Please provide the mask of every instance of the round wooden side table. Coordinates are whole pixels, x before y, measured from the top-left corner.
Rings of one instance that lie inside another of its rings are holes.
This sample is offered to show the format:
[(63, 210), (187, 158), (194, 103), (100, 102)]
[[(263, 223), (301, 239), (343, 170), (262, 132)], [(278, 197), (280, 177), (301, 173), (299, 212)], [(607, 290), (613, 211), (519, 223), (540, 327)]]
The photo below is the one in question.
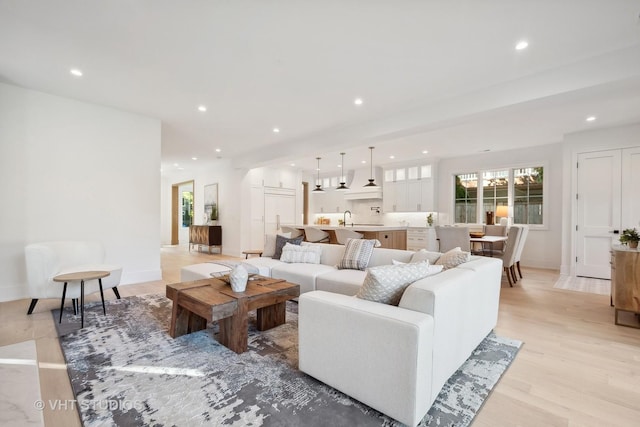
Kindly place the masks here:
[(81, 289), (81, 303), (80, 307), (81, 315), (81, 329), (84, 325), (84, 281), (98, 279), (103, 309), (103, 314), (106, 314), (106, 310), (101, 279), (110, 275), (110, 272), (106, 271), (82, 271), (80, 272), (76, 272), (58, 275), (53, 278), (53, 281), (58, 282), (64, 282), (64, 285), (60, 310), (60, 314), (59, 323), (61, 323), (67, 287), (68, 282), (80, 281)]

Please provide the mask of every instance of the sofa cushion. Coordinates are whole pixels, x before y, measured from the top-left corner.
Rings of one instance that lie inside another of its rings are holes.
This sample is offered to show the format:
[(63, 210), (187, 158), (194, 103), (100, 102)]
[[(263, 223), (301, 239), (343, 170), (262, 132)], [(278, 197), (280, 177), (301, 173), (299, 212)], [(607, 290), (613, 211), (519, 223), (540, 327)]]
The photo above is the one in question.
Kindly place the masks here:
[(316, 290), (320, 290), (352, 296), (356, 295), (360, 289), (366, 276), (366, 272), (359, 270), (335, 270), (324, 273), (316, 278)]
[(305, 246), (294, 245), (290, 243), (286, 243), (282, 250), (282, 254), (280, 258), (281, 261), (287, 263), (302, 263), (319, 264), (320, 262), (322, 252), (322, 248), (318, 246), (305, 245)]
[(470, 261), (470, 253), (462, 251), (460, 247), (457, 247), (443, 254), (438, 259), (435, 264), (438, 265), (443, 265), (445, 270), (455, 267), (466, 262)]
[(272, 258), (278, 260), (280, 259), (282, 252), (283, 247), (288, 243), (296, 245), (300, 245), (303, 239), (303, 235), (295, 238), (288, 238), (278, 235), (276, 237), (276, 243), (275, 252)]
[(368, 267), (378, 266), (383, 265), (388, 265), (392, 264), (393, 259), (403, 262), (409, 262), (414, 252), (412, 251), (384, 248), (375, 248), (369, 261)]
[(394, 305), (398, 305), (405, 289), (414, 282), (430, 275), (428, 262), (423, 262), (419, 263), (410, 263), (399, 265), (392, 265), (373, 267), (368, 269), (363, 285), (356, 295), (359, 298), (381, 303)]
[(291, 238), (291, 232), (286, 232), (288, 233), (268, 234), (265, 235), (265, 241), (262, 256), (267, 257), (271, 257), (275, 254), (276, 246), (276, 236), (278, 235), (282, 236), (286, 238)]
[(243, 261), (244, 263), (252, 265), (257, 268), (259, 272), (258, 274), (267, 277), (271, 277), (271, 271), (273, 267), (282, 264), (281, 261), (266, 257), (254, 257)]
[(363, 270), (367, 267), (372, 254), (375, 243), (375, 240), (361, 239), (347, 239), (344, 254), (342, 259), (337, 266), (338, 269), (348, 269)]
[(432, 265), (436, 264), (437, 261), (443, 253), (437, 252), (433, 252), (422, 249), (413, 254), (410, 262), (418, 262), (427, 260)]
[(321, 275), (331, 271), (336, 271), (335, 267), (322, 264), (285, 263), (278, 261), (278, 264), (273, 266), (271, 270), (271, 277), (286, 280), (286, 281), (300, 285), (300, 293), (303, 293), (315, 290), (316, 282), (316, 278)]

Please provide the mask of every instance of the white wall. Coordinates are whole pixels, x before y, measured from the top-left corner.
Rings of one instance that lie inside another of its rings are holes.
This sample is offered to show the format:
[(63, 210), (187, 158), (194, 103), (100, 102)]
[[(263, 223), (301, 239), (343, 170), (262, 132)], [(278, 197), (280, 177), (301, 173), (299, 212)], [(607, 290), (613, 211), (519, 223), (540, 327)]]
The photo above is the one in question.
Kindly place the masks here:
[(554, 269), (560, 269), (562, 248), (562, 207), (563, 151), (562, 144), (547, 145), (493, 153), (477, 153), (467, 156), (449, 159), (444, 159), (439, 162), (439, 171), (436, 185), (438, 189), (438, 199), (436, 209), (440, 214), (439, 219), (440, 224), (450, 223), (453, 217), (454, 183), (454, 175), (482, 170), (527, 166), (545, 166), (544, 177), (548, 184), (544, 202), (548, 207), (544, 230), (531, 229), (522, 257), (521, 263), (526, 266)]
[(158, 209), (159, 205), (160, 125), (158, 120), (0, 83), (0, 192), (3, 196), (0, 212), (0, 300), (5, 301), (26, 297), (26, 280), (24, 248), (27, 243), (55, 240), (92, 239), (103, 241), (106, 249), (107, 262), (124, 266), (122, 284), (156, 280), (161, 277), (159, 248), (160, 241)]
[(204, 211), (204, 186), (211, 184), (218, 183), (219, 218), (219, 223), (222, 227), (222, 252), (228, 255), (235, 256), (241, 256), (241, 212), (243, 212), (243, 206), (249, 202), (246, 198), (242, 197), (242, 180), (246, 171), (232, 168), (230, 160), (222, 159), (216, 161), (214, 166), (193, 171), (164, 172), (161, 181), (161, 228), (162, 244), (171, 245), (171, 193), (172, 185), (191, 180), (194, 180), (194, 224), (199, 225), (205, 224)]

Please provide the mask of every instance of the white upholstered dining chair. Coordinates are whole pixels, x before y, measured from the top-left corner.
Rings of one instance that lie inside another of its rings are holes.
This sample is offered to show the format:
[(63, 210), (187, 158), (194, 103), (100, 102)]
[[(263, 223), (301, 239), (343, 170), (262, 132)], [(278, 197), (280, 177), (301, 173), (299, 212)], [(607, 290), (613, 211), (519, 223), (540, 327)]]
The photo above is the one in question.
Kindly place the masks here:
[(444, 253), (459, 246), (462, 251), (470, 252), (470, 240), (469, 229), (468, 227), (446, 226), (436, 226), (436, 235), (439, 242), (439, 251)]
[(504, 272), (506, 273), (510, 288), (517, 280), (517, 276), (514, 269), (516, 253), (523, 228), (520, 226), (511, 226), (508, 232), (508, 236), (505, 245), (504, 253), (500, 255), (496, 255), (496, 257), (502, 259)]

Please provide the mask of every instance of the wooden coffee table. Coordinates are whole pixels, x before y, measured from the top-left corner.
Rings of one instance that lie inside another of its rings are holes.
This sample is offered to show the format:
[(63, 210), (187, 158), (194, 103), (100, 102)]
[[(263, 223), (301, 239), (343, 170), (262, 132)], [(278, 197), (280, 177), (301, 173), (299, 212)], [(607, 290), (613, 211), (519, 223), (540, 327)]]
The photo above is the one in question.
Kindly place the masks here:
[(299, 285), (290, 283), (283, 280), (257, 276), (257, 280), (249, 280), (245, 292), (233, 292), (230, 286), (219, 278), (214, 278), (166, 285), (166, 296), (173, 301), (173, 307), (169, 334), (174, 338), (206, 328), (207, 322), (218, 321), (219, 327), (218, 341), (238, 354), (247, 351), (248, 331), (248, 313), (253, 310), (257, 310), (257, 329), (263, 331), (285, 323), (286, 311), (286, 301), (300, 296)]

